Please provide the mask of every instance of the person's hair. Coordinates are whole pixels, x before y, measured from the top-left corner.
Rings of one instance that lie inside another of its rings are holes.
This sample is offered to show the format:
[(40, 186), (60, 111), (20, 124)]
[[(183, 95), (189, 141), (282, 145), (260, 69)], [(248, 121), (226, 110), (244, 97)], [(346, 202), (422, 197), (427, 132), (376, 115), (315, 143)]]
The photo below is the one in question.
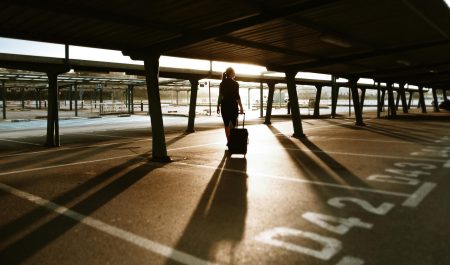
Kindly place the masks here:
[(222, 76), (222, 80), (225, 80), (227, 78), (231, 78), (235, 76), (235, 72), (233, 68), (232, 67), (228, 67), (225, 72), (224, 72)]

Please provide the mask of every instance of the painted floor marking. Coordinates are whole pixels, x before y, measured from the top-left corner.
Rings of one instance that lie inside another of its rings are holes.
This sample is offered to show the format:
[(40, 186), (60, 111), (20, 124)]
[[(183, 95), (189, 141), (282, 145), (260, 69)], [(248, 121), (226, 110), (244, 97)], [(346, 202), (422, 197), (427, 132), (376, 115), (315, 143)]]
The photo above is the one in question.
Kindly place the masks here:
[(25, 192), (2, 183), (0, 183), (0, 190), (31, 202), (37, 205), (48, 209), (54, 212), (65, 216), (90, 227), (143, 248), (152, 252), (184, 264), (194, 265), (207, 264), (214, 264), (212, 263), (183, 252), (149, 239), (140, 236), (91, 217), (82, 214), (65, 207), (32, 194)]
[(402, 203), (402, 206), (414, 208), (418, 206), (423, 199), (438, 185), (436, 183), (426, 182), (425, 182), (412, 194)]
[[(84, 161), (71, 163), (63, 164), (33, 168), (13, 171), (5, 172), (0, 172), (0, 176), (6, 175), (23, 173), (37, 171), (50, 169), (63, 167), (68, 166), (74, 166), (86, 164), (99, 162), (112, 160), (125, 158), (130, 157), (136, 157), (144, 155), (146, 153), (137, 153), (139, 154), (133, 153), (135, 154), (124, 155), (93, 160)], [(173, 151), (191, 148), (201, 147), (215, 145), (219, 145), (224, 144), (221, 142), (219, 143), (212, 143), (193, 146), (182, 147), (169, 149), (166, 151)], [(146, 158), (142, 158), (142, 160), (148, 159)], [(150, 159), (150, 154), (149, 157)]]
[(0, 141), (12, 142), (16, 143), (25, 144), (38, 146), (42, 146), (42, 144), (31, 143), (29, 142), (19, 141), (7, 139), (0, 139)]
[[(299, 178), (271, 175), (260, 173), (255, 173), (247, 171), (223, 168), (223, 171), (249, 175), (250, 176), (280, 180), (299, 183), (330, 187), (335, 188), (350, 190), (355, 190), (359, 191), (379, 194), (395, 196), (402, 197), (409, 197), (412, 195), (405, 193), (388, 191), (384, 190), (374, 189), (362, 187), (344, 185), (332, 183), (308, 180)], [(204, 168), (208, 169), (217, 170), (217, 167), (213, 166), (193, 164), (182, 162), (173, 162), (176, 164), (191, 167)]]

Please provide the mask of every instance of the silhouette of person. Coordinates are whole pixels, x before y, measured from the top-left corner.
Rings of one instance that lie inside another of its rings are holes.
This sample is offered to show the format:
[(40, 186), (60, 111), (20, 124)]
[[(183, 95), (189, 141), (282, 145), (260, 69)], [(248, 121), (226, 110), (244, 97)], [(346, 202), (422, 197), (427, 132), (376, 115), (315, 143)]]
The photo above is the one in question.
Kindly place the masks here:
[(222, 76), (222, 81), (220, 84), (219, 94), (217, 106), (217, 113), (220, 114), (221, 113), (225, 129), (225, 132), (227, 140), (227, 144), (228, 146), (229, 137), (231, 128), (236, 126), (239, 113), (243, 114), (244, 113), (239, 92), (239, 84), (234, 80), (235, 76), (235, 72), (233, 68), (229, 67), (225, 71)]

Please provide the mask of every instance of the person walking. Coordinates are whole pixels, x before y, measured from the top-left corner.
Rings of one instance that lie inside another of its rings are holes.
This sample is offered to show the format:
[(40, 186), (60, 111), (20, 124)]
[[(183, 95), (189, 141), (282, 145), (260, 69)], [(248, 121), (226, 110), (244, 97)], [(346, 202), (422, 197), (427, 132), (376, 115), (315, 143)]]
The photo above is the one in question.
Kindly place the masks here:
[(229, 67), (225, 71), (222, 76), (222, 81), (219, 88), (219, 94), (217, 106), (217, 113), (221, 114), (225, 128), (225, 132), (227, 140), (227, 146), (229, 140), (230, 132), (231, 128), (236, 127), (238, 115), (244, 113), (239, 92), (239, 84), (235, 80), (235, 72), (233, 68)]

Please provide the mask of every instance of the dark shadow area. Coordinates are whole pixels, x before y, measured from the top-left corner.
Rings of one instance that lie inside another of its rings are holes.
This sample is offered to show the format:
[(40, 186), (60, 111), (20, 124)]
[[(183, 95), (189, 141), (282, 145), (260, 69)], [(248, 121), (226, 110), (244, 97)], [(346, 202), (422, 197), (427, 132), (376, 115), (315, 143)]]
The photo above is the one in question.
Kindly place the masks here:
[[(71, 201), (75, 200), (92, 189), (113, 178), (114, 180), (96, 192), (91, 194), (81, 201), (73, 206), (71, 210), (75, 211), (87, 216), (104, 205), (144, 177), (155, 169), (164, 165), (157, 163), (146, 163), (146, 156), (134, 158), (110, 169), (54, 199), (52, 201), (60, 205), (65, 205)], [(79, 222), (62, 215), (57, 216), (16, 241), (0, 250), (1, 264), (18, 264), (26, 260), (79, 223)], [(38, 206), (38, 208), (1, 227), (1, 233), (0, 238), (6, 239), (24, 230), (46, 216), (53, 213), (48, 210)], [(140, 162), (138, 166), (116, 177), (117, 172), (121, 172)]]
[(395, 120), (416, 121), (450, 121), (450, 112), (448, 111), (442, 111), (441, 109), (441, 113), (438, 115), (417, 114), (407, 114), (405, 115), (399, 114), (394, 118), (385, 117), (381, 117), (381, 119)]
[[(247, 211), (247, 162), (245, 158), (230, 158), (226, 150), (221, 161), (211, 178), (198, 203), (198, 204), (181, 237), (174, 248), (200, 258), (214, 262), (216, 252), (219, 248), (219, 244), (226, 244), (229, 252), (227, 256), (230, 260), (226, 264), (235, 264), (234, 259), (235, 249), (244, 236)], [(179, 264), (172, 260), (168, 260), (166, 264)], [(220, 245), (222, 250), (224, 245)], [(229, 171), (223, 169), (230, 169)]]
[[(288, 137), (272, 126), (268, 126), (272, 133), (278, 136), (276, 138), (289, 154), (292, 160), (298, 164), (298, 166), (304, 173), (305, 178), (309, 180), (334, 184), (358, 186), (359, 187), (368, 187), (367, 184), (341, 164), (306, 138), (300, 140)], [(294, 141), (301, 141), (313, 154), (316, 157), (320, 160), (340, 178), (338, 179), (332, 175), (327, 170), (304, 151), (301, 150)], [(322, 197), (325, 201), (330, 192), (329, 187), (316, 185), (311, 185), (318, 191), (317, 195)]]

